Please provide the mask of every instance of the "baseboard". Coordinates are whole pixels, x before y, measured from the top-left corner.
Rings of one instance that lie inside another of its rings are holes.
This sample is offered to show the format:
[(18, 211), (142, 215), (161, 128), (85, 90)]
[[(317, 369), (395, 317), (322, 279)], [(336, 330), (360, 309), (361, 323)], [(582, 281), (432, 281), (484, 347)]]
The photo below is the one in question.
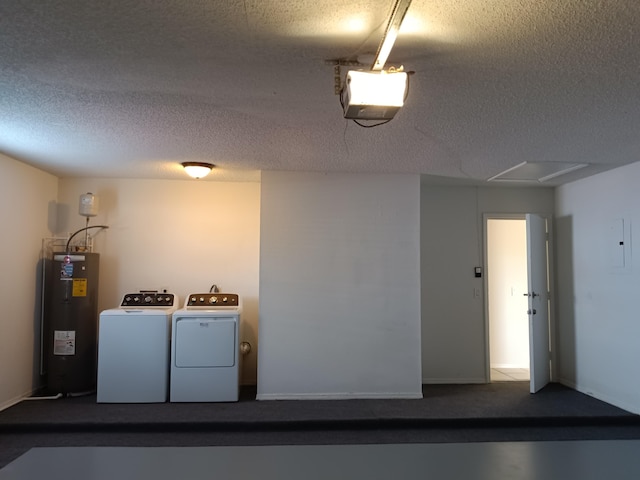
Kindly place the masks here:
[(26, 398), (31, 397), (29, 396), (33, 395), (33, 391), (28, 391), (30, 392), (25, 392), (24, 394), (17, 396), (13, 398), (0, 403), (0, 411), (6, 410), (6, 409), (11, 407), (21, 402)]
[(471, 377), (469, 378), (423, 378), (422, 381), (423, 384), (486, 384), (487, 380), (483, 377)]
[(255, 396), (257, 400), (336, 400), (359, 399), (423, 399), (422, 392), (394, 392), (390, 393), (366, 392), (360, 392), (358, 393), (332, 393), (322, 394), (310, 393), (306, 394), (286, 393), (259, 393)]
[(581, 385), (577, 384), (573, 381), (564, 378), (560, 378), (559, 383), (569, 388), (571, 388), (579, 392), (597, 399), (636, 415), (640, 415), (640, 406), (626, 403), (603, 393)]

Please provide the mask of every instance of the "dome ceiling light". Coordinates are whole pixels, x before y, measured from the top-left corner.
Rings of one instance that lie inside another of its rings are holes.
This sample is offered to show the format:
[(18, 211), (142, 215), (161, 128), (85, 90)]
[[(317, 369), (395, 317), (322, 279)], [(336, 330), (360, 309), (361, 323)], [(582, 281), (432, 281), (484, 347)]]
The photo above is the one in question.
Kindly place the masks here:
[(214, 167), (215, 165), (209, 163), (201, 162), (183, 162), (182, 165), (186, 172), (193, 178), (197, 179), (202, 178), (208, 175)]

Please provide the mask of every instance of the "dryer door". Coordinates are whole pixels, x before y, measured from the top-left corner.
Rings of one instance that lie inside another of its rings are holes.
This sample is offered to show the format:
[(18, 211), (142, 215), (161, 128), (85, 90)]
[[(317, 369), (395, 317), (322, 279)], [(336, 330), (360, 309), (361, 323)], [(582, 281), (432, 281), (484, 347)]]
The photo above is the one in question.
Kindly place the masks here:
[(175, 366), (180, 368), (209, 367), (233, 367), (235, 363), (237, 341), (236, 337), (237, 321), (236, 317), (229, 317), (186, 317), (177, 319), (174, 342), (175, 342)]

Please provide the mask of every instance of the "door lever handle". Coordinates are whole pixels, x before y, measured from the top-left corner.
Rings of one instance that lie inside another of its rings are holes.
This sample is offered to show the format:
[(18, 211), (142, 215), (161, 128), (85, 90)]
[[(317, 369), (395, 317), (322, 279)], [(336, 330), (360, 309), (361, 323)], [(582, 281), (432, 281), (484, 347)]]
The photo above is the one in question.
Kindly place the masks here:
[(523, 296), (532, 297), (539, 297), (540, 295), (534, 292), (530, 293), (524, 293)]

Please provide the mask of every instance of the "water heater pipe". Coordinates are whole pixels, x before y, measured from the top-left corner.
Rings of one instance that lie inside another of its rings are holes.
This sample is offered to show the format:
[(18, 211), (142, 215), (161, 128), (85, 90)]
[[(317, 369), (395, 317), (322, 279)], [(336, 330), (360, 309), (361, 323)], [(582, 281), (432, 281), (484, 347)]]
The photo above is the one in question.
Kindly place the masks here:
[(94, 226), (88, 226), (80, 229), (75, 232), (70, 236), (68, 240), (65, 248), (65, 252), (69, 253), (69, 249), (71, 240), (78, 234), (89, 229), (96, 228), (108, 229), (109, 227), (105, 225), (96, 225)]

